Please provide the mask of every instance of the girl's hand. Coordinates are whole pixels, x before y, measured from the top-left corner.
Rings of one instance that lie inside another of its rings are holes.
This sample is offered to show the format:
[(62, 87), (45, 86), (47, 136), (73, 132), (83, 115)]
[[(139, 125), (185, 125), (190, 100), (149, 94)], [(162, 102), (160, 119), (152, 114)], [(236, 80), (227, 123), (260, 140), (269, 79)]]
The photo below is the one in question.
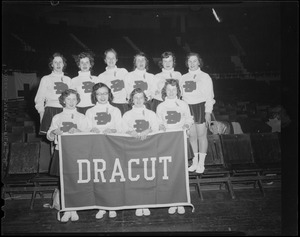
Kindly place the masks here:
[(73, 127), (67, 132), (71, 134), (72, 134), (80, 132), (82, 132), (78, 129)]
[(90, 132), (96, 133), (100, 133), (100, 130), (97, 128), (95, 127), (91, 129)]

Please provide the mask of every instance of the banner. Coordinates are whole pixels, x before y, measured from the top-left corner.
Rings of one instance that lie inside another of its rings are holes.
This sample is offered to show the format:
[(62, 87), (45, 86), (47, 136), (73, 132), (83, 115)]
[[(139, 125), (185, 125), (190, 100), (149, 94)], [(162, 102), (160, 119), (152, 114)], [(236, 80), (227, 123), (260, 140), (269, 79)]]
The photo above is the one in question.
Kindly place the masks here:
[(108, 135), (84, 133), (80, 134), (68, 134), (59, 136), (59, 140), (61, 196), (61, 211), (74, 210), (100, 209), (111, 210), (180, 206), (188, 205), (193, 207), (191, 203), (189, 185), (186, 135), (184, 131), (171, 131), (173, 132), (154, 133), (142, 141), (126, 135)]

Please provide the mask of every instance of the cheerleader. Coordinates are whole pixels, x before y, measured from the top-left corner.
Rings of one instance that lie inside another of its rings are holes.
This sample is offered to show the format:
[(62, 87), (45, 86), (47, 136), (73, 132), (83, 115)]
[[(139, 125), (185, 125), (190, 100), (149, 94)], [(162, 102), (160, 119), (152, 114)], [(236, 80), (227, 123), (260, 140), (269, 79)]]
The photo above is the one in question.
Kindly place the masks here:
[[(86, 115), (88, 122), (88, 131), (95, 133), (99, 133), (106, 134), (120, 132), (121, 130), (121, 113), (119, 109), (115, 107), (110, 104), (113, 99), (113, 96), (110, 88), (106, 84), (98, 83), (93, 86), (91, 95), (93, 104), (95, 104), (95, 106), (91, 108), (86, 111)], [(106, 214), (106, 210), (100, 209), (96, 215), (96, 219), (101, 219)], [(116, 211), (109, 211), (109, 218), (115, 218), (117, 215)]]
[(74, 58), (77, 65), (80, 70), (77, 77), (72, 78), (71, 84), (71, 88), (74, 89), (80, 94), (81, 100), (77, 107), (78, 112), (85, 114), (86, 111), (90, 108), (94, 106), (94, 105), (91, 100), (91, 96), (92, 88), (95, 84), (99, 82), (99, 81), (98, 77), (94, 76), (91, 75), (91, 71), (93, 66), (94, 66), (94, 60), (93, 56), (88, 53), (84, 52), (83, 52)]
[[(193, 149), (195, 156), (193, 159), (192, 165), (189, 167), (189, 171), (192, 172), (203, 173), (205, 169), (205, 159), (207, 152), (208, 147), (207, 130), (208, 126), (210, 126), (211, 119), (211, 115), (213, 108), (215, 102), (214, 97), (213, 85), (211, 77), (206, 73), (201, 70), (203, 63), (201, 58), (198, 53), (189, 53), (186, 58), (186, 65), (188, 68), (188, 73), (184, 74), (180, 82), (180, 86), (182, 91), (182, 99), (189, 104), (190, 109), (192, 114), (194, 118), (194, 124), (190, 130), (190, 139)], [(198, 150), (198, 145), (199, 147), (199, 153)]]
[[(138, 139), (142, 140), (146, 139), (150, 132), (158, 132), (158, 122), (156, 114), (151, 110), (150, 110), (145, 107), (145, 103), (147, 100), (145, 93), (141, 88), (136, 88), (131, 92), (129, 102), (132, 106), (132, 109), (126, 112), (123, 116), (122, 120), (123, 128), (123, 132), (124, 132)], [(142, 215), (148, 216), (151, 214), (148, 208), (143, 209), (137, 209), (135, 213), (137, 217), (138, 216), (144, 216)]]
[(176, 63), (176, 59), (175, 55), (171, 52), (166, 52), (162, 53), (161, 58), (159, 62), (159, 66), (161, 69), (163, 71), (155, 75), (154, 79), (156, 88), (154, 96), (152, 103), (151, 108), (155, 113), (156, 111), (157, 105), (161, 103), (163, 100), (161, 95), (161, 91), (165, 84), (166, 79), (177, 79), (179, 82), (182, 76), (180, 72), (174, 70)]
[(110, 103), (114, 106), (119, 108), (122, 114), (122, 115), (131, 108), (128, 107), (127, 96), (125, 86), (125, 81), (124, 79), (125, 75), (129, 72), (124, 68), (117, 68), (116, 64), (118, 60), (117, 52), (113, 49), (109, 49), (105, 51), (104, 56), (104, 60), (107, 65), (106, 70), (98, 76), (99, 82), (106, 84), (111, 90), (113, 95), (113, 101)]
[[(54, 142), (56, 144), (54, 153), (53, 154), (50, 166), (49, 174), (55, 176), (59, 176), (59, 150), (57, 136), (67, 132), (71, 134), (81, 132), (87, 132), (87, 121), (85, 116), (81, 113), (76, 110), (76, 106), (80, 101), (80, 96), (76, 91), (71, 89), (67, 89), (59, 96), (59, 101), (63, 108), (63, 111), (60, 113), (55, 115), (52, 120), (51, 125), (47, 133), (47, 139)], [(76, 211), (66, 211), (61, 219), (62, 222), (68, 222), (69, 218), (72, 221), (77, 221), (79, 218)]]
[(145, 92), (146, 96), (148, 99), (145, 104), (148, 109), (152, 108), (151, 107), (151, 102), (153, 98), (155, 90), (154, 78), (153, 74), (146, 72), (148, 71), (149, 61), (146, 56), (142, 51), (134, 56), (133, 66), (134, 65), (133, 71), (128, 73), (125, 77), (125, 86), (127, 93), (127, 98), (129, 99), (131, 92), (136, 88), (140, 88)]
[(53, 116), (63, 111), (63, 108), (58, 99), (61, 94), (64, 90), (69, 89), (71, 82), (71, 78), (64, 75), (64, 71), (67, 65), (66, 60), (62, 54), (58, 53), (54, 53), (49, 60), (49, 66), (50, 70), (52, 70), (51, 74), (42, 77), (39, 86), (37, 93), (35, 97), (35, 106), (40, 116), (40, 132), (39, 130), (40, 135), (46, 135), (51, 123)]
[[(189, 107), (187, 103), (179, 99), (181, 95), (179, 84), (178, 80), (174, 79), (167, 79), (161, 93), (162, 98), (164, 101), (157, 106), (157, 115), (159, 122), (159, 129), (164, 131), (178, 129), (189, 130), (193, 124), (193, 118), (191, 115)], [(185, 210), (183, 206), (170, 207), (168, 211), (169, 214), (175, 214), (176, 210), (180, 214), (184, 214)], [(188, 156), (192, 158), (194, 155), (188, 139), (189, 148), (188, 150), (189, 152)]]

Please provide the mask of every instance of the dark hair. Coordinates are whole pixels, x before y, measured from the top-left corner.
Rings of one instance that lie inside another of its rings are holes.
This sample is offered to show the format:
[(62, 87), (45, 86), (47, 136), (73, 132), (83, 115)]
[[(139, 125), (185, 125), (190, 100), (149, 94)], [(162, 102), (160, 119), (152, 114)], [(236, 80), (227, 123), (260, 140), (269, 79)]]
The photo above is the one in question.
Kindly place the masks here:
[(134, 95), (139, 93), (143, 93), (145, 102), (148, 100), (148, 99), (144, 91), (140, 88), (136, 88), (131, 92), (130, 96), (129, 101), (128, 103), (132, 106), (134, 105), (133, 100)]
[(93, 68), (94, 64), (94, 58), (91, 54), (86, 52), (83, 52), (78, 55), (74, 57), (76, 63), (79, 68), (80, 66), (80, 60), (83, 58), (88, 58), (90, 62), (91, 68)]
[(105, 60), (108, 53), (111, 52), (115, 54), (116, 60), (118, 60), (118, 55), (116, 51), (112, 48), (108, 49), (104, 52), (104, 60)]
[(64, 71), (67, 65), (66, 61), (67, 63), (67, 61), (64, 56), (60, 53), (57, 52), (53, 54), (49, 60), (48, 66), (52, 72), (53, 70), (53, 66), (52, 66), (54, 58), (57, 57), (61, 57), (63, 61), (64, 67), (63, 65), (62, 71)]
[(174, 54), (174, 53), (167, 51), (169, 52), (165, 52), (161, 54), (161, 58), (158, 63), (158, 65), (162, 70), (163, 66), (163, 62), (162, 64), (164, 58), (168, 58), (168, 57), (172, 56), (173, 60), (173, 68), (175, 68), (176, 62), (176, 58)]
[(149, 60), (147, 58), (146, 54), (142, 52), (137, 53), (134, 57), (133, 64), (133, 70), (137, 69), (136, 68), (136, 63), (137, 59), (136, 58), (140, 56), (145, 58), (146, 64), (145, 66), (146, 72), (149, 68)]
[(200, 69), (202, 68), (204, 64), (202, 59), (198, 53), (191, 52), (187, 54), (185, 64), (187, 68), (188, 66), (188, 61), (191, 56), (196, 56), (199, 62), (199, 65)]
[(176, 86), (177, 90), (177, 98), (180, 98), (181, 96), (181, 92), (179, 84), (179, 81), (176, 79), (166, 79), (165, 85), (164, 86), (161, 91), (162, 98), (164, 101), (167, 96), (166, 91), (167, 85), (169, 85)]
[(107, 88), (108, 92), (108, 100), (110, 104), (113, 100), (113, 95), (110, 88), (105, 84), (103, 83), (96, 83), (92, 88), (91, 99), (93, 104), (96, 104), (97, 102), (96, 91), (100, 88), (104, 87)]
[(81, 100), (80, 97), (79, 93), (76, 90), (72, 89), (65, 89), (67, 90), (63, 91), (59, 97), (59, 102), (64, 108), (65, 106), (65, 101), (66, 97), (67, 97), (71, 94), (75, 94), (77, 98), (77, 104), (80, 103)]

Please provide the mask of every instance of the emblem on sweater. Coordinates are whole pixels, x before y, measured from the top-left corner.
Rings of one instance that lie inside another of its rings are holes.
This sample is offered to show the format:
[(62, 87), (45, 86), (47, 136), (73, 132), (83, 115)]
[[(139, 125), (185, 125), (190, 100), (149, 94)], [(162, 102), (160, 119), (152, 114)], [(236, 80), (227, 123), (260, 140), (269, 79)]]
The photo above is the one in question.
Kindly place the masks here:
[(111, 121), (111, 114), (109, 114), (105, 112), (98, 112), (97, 114), (96, 112), (95, 120), (97, 120), (97, 125), (104, 125)]
[(68, 89), (68, 85), (62, 82), (55, 82), (54, 85), (55, 83), (54, 89), (56, 90), (56, 94), (60, 94), (67, 89)]
[(88, 81), (81, 83), (83, 84), (82, 88), (82, 90), (83, 88), (85, 93), (89, 93), (92, 92), (92, 89), (95, 84), (95, 83)]
[(174, 124), (180, 122), (181, 118), (181, 113), (179, 113), (176, 111), (167, 111), (167, 115), (165, 117), (166, 121), (167, 119), (167, 124)]
[(149, 122), (145, 120), (135, 120), (136, 124), (135, 122), (134, 128), (136, 129), (136, 132), (142, 132), (147, 129), (149, 128)]
[(184, 85), (183, 84), (183, 88), (185, 88), (185, 92), (191, 92), (195, 90), (196, 90), (196, 82), (194, 81), (186, 81)]
[(113, 89), (113, 92), (121, 91), (124, 87), (124, 81), (119, 79), (117, 79), (112, 81), (111, 82), (111, 89)]
[(74, 127), (75, 128), (77, 128), (77, 124), (75, 124), (72, 122), (62, 122), (62, 127), (60, 129), (64, 132), (68, 132), (70, 129)]
[(134, 89), (139, 88), (140, 88), (144, 91), (148, 89), (148, 84), (146, 82), (142, 81), (135, 81), (135, 85), (133, 87)]

